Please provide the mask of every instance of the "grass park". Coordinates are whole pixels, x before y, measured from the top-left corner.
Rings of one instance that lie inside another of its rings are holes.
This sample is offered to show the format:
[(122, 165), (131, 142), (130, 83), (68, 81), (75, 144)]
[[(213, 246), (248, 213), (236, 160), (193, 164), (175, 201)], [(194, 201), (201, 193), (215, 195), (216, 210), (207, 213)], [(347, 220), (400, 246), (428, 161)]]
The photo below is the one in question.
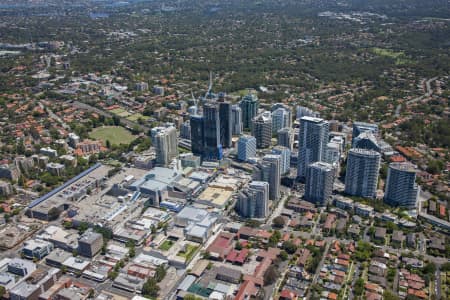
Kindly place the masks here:
[(147, 116), (145, 116), (139, 113), (135, 113), (135, 114), (130, 115), (126, 117), (127, 119), (131, 121), (136, 122), (140, 119), (144, 120), (144, 121), (149, 119), (149, 117)]
[(377, 55), (387, 57), (395, 60), (395, 63), (398, 65), (406, 64), (411, 62), (407, 57), (403, 51), (394, 51), (390, 49), (377, 48), (373, 48), (372, 51)]
[(124, 128), (119, 126), (104, 126), (96, 128), (90, 133), (90, 137), (94, 139), (101, 140), (106, 144), (107, 139), (112, 145), (127, 144), (131, 143), (136, 137), (131, 132)]
[(131, 115), (130, 113), (125, 110), (121, 108), (118, 108), (110, 110), (110, 112), (120, 117), (127, 117)]
[(200, 247), (189, 244), (186, 244), (184, 249), (179, 252), (178, 252), (177, 256), (185, 258), (185, 261), (188, 262), (192, 259), (196, 251), (196, 250)]
[(167, 240), (163, 242), (159, 247), (160, 250), (167, 251), (173, 246), (174, 242), (170, 240)]

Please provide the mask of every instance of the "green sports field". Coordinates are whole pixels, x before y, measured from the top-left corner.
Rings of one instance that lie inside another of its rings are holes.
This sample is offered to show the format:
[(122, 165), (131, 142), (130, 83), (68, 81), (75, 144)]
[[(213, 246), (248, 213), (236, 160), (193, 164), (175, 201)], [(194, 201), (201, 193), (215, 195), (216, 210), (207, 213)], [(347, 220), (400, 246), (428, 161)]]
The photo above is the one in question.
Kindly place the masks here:
[(109, 140), (111, 144), (115, 145), (124, 144), (128, 144), (133, 141), (136, 137), (130, 133), (131, 132), (124, 128), (119, 126), (105, 126), (96, 128), (90, 133), (90, 137), (94, 139), (101, 140), (106, 144), (106, 141)]
[(128, 116), (127, 119), (134, 122), (138, 121), (138, 119), (146, 120), (150, 118), (147, 116), (145, 116), (139, 113), (134, 113), (136, 114), (130, 115)]

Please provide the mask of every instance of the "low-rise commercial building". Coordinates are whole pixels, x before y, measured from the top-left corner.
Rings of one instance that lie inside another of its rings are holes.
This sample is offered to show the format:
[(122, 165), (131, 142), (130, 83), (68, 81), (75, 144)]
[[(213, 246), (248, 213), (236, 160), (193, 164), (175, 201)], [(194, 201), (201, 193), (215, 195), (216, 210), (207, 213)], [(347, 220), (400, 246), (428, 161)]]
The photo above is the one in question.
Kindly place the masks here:
[(196, 202), (217, 208), (222, 209), (224, 208), (231, 198), (233, 194), (233, 192), (222, 188), (212, 187), (208, 187), (199, 195), (197, 200), (196, 201)]
[(96, 255), (101, 249), (103, 245), (103, 237), (102, 235), (91, 230), (87, 230), (80, 238), (78, 241), (78, 253), (83, 256), (88, 257), (92, 257)]
[(36, 239), (32, 239), (32, 240), (25, 241), (22, 250), (22, 254), (27, 258), (40, 260), (47, 255), (53, 250), (53, 244), (47, 241), (40, 240)]
[(182, 174), (172, 169), (160, 167), (156, 167), (145, 175), (144, 177), (138, 180), (131, 184), (129, 188), (134, 191), (138, 191), (147, 196), (151, 204), (158, 207), (160, 202), (164, 201), (168, 196), (168, 186), (172, 184), (181, 178)]
[(56, 248), (60, 248), (67, 251), (71, 252), (78, 248), (78, 241), (79, 235), (76, 233), (67, 231), (59, 227), (54, 225), (50, 225), (37, 235), (38, 239), (51, 242)]
[(210, 213), (208, 211), (190, 206), (185, 206), (175, 217), (175, 225), (184, 228), (184, 232), (186, 239), (190, 240), (195, 242), (202, 243), (208, 239), (212, 232), (213, 228), (218, 220), (218, 215)]
[(46, 256), (45, 261), (47, 265), (52, 266), (57, 268), (61, 268), (64, 262), (74, 254), (65, 251), (61, 249), (55, 249), (50, 253)]

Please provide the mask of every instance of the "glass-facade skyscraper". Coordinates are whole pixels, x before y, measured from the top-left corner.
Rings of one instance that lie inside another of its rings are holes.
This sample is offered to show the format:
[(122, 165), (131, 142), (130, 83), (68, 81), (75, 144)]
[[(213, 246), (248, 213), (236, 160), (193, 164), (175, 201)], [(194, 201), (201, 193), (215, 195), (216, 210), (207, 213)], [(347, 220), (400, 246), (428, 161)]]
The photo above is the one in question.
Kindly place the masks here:
[(251, 94), (247, 94), (249, 95), (244, 96), (241, 101), (240, 103), (240, 107), (242, 111), (242, 121), (244, 130), (250, 130), (252, 125), (252, 121), (253, 119), (257, 114), (259, 106), (259, 101), (256, 95)]
[(329, 123), (321, 118), (309, 117), (302, 117), (300, 120), (299, 141), (298, 164), (298, 169), (297, 176), (300, 178), (305, 178), (308, 166), (312, 163), (325, 160), (326, 150), (326, 146), (328, 142), (329, 134)]
[(351, 195), (369, 198), (375, 198), (376, 194), (380, 167), (381, 155), (376, 151), (364, 149), (351, 149), (348, 154), (345, 181), (345, 192)]
[(418, 185), (416, 183), (416, 175), (417, 169), (410, 163), (391, 163), (389, 166), (384, 198), (384, 202), (391, 205), (409, 208), (416, 208), (417, 204), (417, 200), (419, 189)]

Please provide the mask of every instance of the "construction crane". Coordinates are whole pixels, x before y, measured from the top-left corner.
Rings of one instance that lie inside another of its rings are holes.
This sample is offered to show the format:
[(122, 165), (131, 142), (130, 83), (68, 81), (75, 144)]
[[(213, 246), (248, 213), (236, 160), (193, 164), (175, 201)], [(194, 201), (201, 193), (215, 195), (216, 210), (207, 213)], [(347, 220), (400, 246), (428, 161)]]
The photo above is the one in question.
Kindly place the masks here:
[(210, 70), (209, 77), (209, 84), (208, 89), (205, 95), (205, 98), (206, 100), (211, 93), (212, 91), (213, 82), (212, 81), (212, 73)]

